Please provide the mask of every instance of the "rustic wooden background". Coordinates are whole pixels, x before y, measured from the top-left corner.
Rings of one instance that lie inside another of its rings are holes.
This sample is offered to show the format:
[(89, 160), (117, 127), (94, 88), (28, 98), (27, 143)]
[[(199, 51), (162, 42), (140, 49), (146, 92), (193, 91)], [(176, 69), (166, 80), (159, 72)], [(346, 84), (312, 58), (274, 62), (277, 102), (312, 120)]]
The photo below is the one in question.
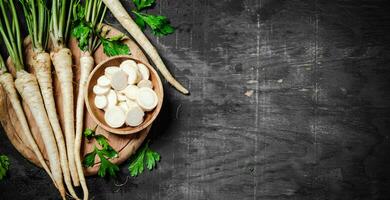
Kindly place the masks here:
[[(390, 199), (389, 147), (390, 113), (390, 12), (385, 0), (329, 0), (325, 1), (307, 0), (159, 0), (157, 7), (150, 12), (166, 15), (178, 29), (176, 33), (159, 39), (148, 34), (163, 56), (171, 70), (192, 92), (190, 96), (182, 96), (165, 83), (166, 97), (163, 110), (153, 130), (151, 147), (163, 155), (157, 169), (135, 178), (128, 177), (128, 163), (124, 164), (117, 179), (88, 178), (88, 182), (93, 199), (195, 199), (292, 199), (301, 200), (344, 199)], [(0, 134), (0, 153), (9, 155), (12, 164), (8, 178), (0, 183), (0, 199), (58, 199), (57, 193), (43, 171), (35, 167), (20, 156), (7, 140), (4, 134)], [(118, 28), (118, 23), (109, 15), (106, 21)], [(131, 1), (127, 0), (125, 5), (130, 7)]]

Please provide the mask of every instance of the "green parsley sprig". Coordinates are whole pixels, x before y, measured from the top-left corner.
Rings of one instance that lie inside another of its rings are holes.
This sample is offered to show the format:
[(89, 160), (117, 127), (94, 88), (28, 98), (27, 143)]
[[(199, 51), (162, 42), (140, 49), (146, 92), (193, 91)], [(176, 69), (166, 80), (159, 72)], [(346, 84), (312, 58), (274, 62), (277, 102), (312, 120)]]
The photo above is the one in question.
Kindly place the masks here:
[(153, 150), (149, 148), (149, 140), (142, 148), (138, 150), (136, 154), (132, 157), (129, 168), (130, 175), (134, 177), (139, 175), (139, 174), (143, 173), (145, 164), (147, 169), (152, 170), (156, 167), (157, 162), (160, 161), (160, 154)]
[(100, 40), (103, 46), (103, 50), (106, 55), (112, 57), (110, 56), (122, 55), (126, 55), (130, 54), (130, 50), (128, 46), (122, 42), (124, 35), (118, 35), (110, 38), (102, 37), (100, 37)]
[(106, 137), (102, 135), (96, 135), (94, 130), (88, 128), (84, 131), (84, 135), (88, 140), (95, 139), (101, 148), (98, 148), (95, 144), (94, 149), (94, 150), (86, 155), (83, 162), (84, 166), (89, 167), (93, 167), (95, 164), (95, 159), (97, 155), (101, 159), (101, 163), (100, 167), (98, 171), (98, 175), (101, 177), (105, 177), (108, 171), (108, 173), (111, 177), (115, 177), (117, 172), (119, 171), (119, 167), (116, 165), (110, 162), (109, 159), (117, 158), (118, 156), (118, 152), (111, 147)]
[(153, 34), (160, 36), (168, 35), (174, 33), (175, 29), (171, 26), (169, 21), (167, 17), (159, 15), (154, 15), (150, 14), (142, 13), (140, 11), (151, 8), (156, 4), (156, 0), (133, 0), (133, 2), (136, 8), (136, 10), (132, 10), (132, 12), (135, 16), (135, 21), (142, 30), (145, 30), (147, 26), (151, 28)]
[(4, 155), (0, 155), (0, 180), (4, 180), (2, 179), (6, 176), (8, 169), (9, 171), (9, 165), (10, 165), (8, 157)]
[[(102, 43), (104, 52), (107, 56), (126, 55), (130, 55), (130, 50), (128, 46), (122, 42), (124, 36), (120, 35), (109, 38), (106, 37), (108, 31), (102, 31), (102, 22), (106, 11), (106, 7), (102, 8), (101, 0), (98, 1), (85, 1), (82, 5), (79, 1), (74, 7), (72, 27), (73, 26), (72, 34), (79, 42), (78, 47), (83, 51), (88, 51), (93, 54)], [(96, 15), (90, 14), (95, 8), (102, 15)], [(95, 16), (95, 18), (92, 17)]]

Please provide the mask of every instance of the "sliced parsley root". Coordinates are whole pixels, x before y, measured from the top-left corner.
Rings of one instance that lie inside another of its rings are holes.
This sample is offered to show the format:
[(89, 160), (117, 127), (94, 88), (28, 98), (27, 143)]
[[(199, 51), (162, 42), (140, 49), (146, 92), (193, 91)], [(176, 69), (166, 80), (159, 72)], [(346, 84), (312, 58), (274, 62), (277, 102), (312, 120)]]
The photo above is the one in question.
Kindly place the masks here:
[(92, 167), (96, 164), (95, 161), (97, 155), (100, 159), (100, 166), (98, 171), (98, 175), (101, 177), (105, 177), (108, 173), (111, 177), (115, 177), (117, 172), (119, 171), (119, 167), (116, 165), (110, 162), (109, 159), (117, 158), (118, 156), (118, 152), (113, 149), (109, 144), (107, 138), (102, 135), (95, 135), (94, 131), (90, 129), (86, 129), (84, 132), (84, 135), (87, 139), (92, 140), (90, 139), (95, 139), (100, 147), (99, 149), (96, 144), (94, 147), (94, 150), (86, 155), (83, 162), (85, 167)]
[(149, 148), (149, 142), (147, 142), (142, 148), (138, 150), (136, 154), (132, 157), (131, 162), (129, 167), (130, 175), (134, 177), (134, 176), (138, 176), (139, 174), (143, 173), (144, 169), (144, 165), (146, 165), (146, 168), (150, 170), (150, 171), (154, 169), (156, 167), (156, 163), (161, 160), (160, 159), (160, 154), (156, 152)]

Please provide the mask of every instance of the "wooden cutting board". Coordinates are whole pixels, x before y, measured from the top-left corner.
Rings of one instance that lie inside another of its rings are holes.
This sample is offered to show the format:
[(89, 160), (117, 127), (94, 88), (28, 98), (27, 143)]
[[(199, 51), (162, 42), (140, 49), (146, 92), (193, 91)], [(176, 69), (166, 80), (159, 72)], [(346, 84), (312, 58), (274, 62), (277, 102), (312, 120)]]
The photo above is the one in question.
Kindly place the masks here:
[[(151, 126), (138, 133), (129, 135), (117, 135), (110, 133), (99, 127), (97, 125), (92, 119), (86, 108), (85, 111), (84, 128), (96, 129), (96, 134), (101, 134), (107, 137), (111, 146), (119, 152), (119, 157), (111, 161), (116, 164), (120, 164), (127, 160), (132, 155), (133, 155), (143, 142), (150, 130)], [(23, 136), (19, 122), (8, 98), (7, 99), (5, 93), (0, 86), (0, 111), (5, 111), (0, 118), (1, 123), (5, 131), (7, 136), (18, 151), (27, 159), (36, 165), (41, 167), (29, 145), (25, 144), (27, 140)], [(69, 43), (69, 48), (71, 49), (73, 56), (74, 89), (75, 103), (77, 95), (80, 71), (79, 60), (81, 52), (78, 47), (77, 40), (71, 39)], [(46, 160), (47, 160), (46, 151), (41, 137), (31, 113), (25, 103), (23, 106), (33, 135), (38, 145)], [(57, 109), (61, 122), (62, 127), (63, 125), (63, 120), (62, 99), (59, 84), (54, 71), (53, 70), (54, 87), (54, 91)], [(131, 51), (131, 56), (141, 61), (148, 63), (148, 61), (146, 57), (138, 46), (133, 40), (126, 38), (123, 42), (128, 45)], [(82, 157), (93, 150), (93, 148), (96, 142), (83, 139), (82, 153)], [(94, 55), (96, 65), (108, 58), (103, 52), (103, 48), (101, 45)], [(86, 176), (97, 174), (100, 164), (99, 157), (96, 158), (96, 163), (93, 167), (84, 169)], [(26, 55), (32, 54), (31, 43), (29, 39), (27, 38), (24, 43)], [(104, 26), (109, 30), (108, 37), (123, 33), (109, 26)], [(34, 73), (29, 64), (32, 61), (26, 60), (26, 66), (30, 72)]]

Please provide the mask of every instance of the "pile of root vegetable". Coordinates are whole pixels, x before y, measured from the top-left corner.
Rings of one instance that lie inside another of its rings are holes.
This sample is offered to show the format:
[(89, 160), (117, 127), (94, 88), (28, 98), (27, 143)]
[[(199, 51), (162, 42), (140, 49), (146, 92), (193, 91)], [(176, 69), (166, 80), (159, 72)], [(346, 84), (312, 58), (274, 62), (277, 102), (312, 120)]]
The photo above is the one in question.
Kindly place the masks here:
[[(188, 94), (187, 90), (173, 78), (165, 66), (157, 51), (146, 37), (142, 30), (151, 19), (158, 20), (161, 24), (166, 23), (166, 19), (161, 16), (153, 17), (139, 12), (146, 7), (150, 6), (155, 2), (150, 0), (132, 1), (136, 4), (137, 10), (132, 12), (137, 16), (137, 24), (118, 0), (8, 0), (0, 0), (0, 46), (7, 51), (9, 55), (4, 55), (0, 55), (0, 85), (6, 93), (22, 129), (26, 145), (31, 148), (40, 164), (52, 181), (64, 200), (68, 194), (75, 199), (79, 199), (80, 194), (75, 193), (75, 187), (82, 186), (83, 199), (89, 199), (87, 183), (84, 175), (82, 159), (80, 153), (85, 126), (83, 127), (85, 86), (89, 76), (95, 65), (93, 55), (100, 45), (104, 45), (104, 54), (111, 56), (130, 53), (128, 49), (120, 44), (122, 37), (106, 38), (107, 32), (102, 29), (104, 18), (108, 9), (139, 45), (168, 82), (182, 93)], [(80, 59), (80, 79), (78, 83), (78, 94), (74, 103), (73, 87), (72, 56), (71, 50), (67, 46), (70, 37), (76, 38), (82, 53)], [(47, 163), (34, 138), (23, 107), (22, 102), (26, 104), (32, 115), (42, 138), (46, 151), (48, 163)], [(60, 85), (62, 100), (61, 105), (63, 112), (63, 124), (60, 123), (53, 91), (53, 73), (57, 77)], [(31, 58), (25, 58), (21, 31), (25, 28), (32, 43), (33, 54)], [(172, 32), (169, 26), (152, 27), (154, 32), (163, 34)], [(26, 67), (26, 60), (31, 60), (34, 73), (29, 72)], [(21, 27), (19, 16), (24, 18), (26, 27)], [(133, 166), (134, 175), (139, 173), (136, 162)], [(4, 62), (6, 56), (12, 61), (12, 66)], [(160, 156), (152, 153), (153, 159), (158, 161)], [(96, 155), (100, 156), (99, 151), (95, 150), (93, 155), (93, 160)], [(147, 145), (141, 152), (147, 152)]]

